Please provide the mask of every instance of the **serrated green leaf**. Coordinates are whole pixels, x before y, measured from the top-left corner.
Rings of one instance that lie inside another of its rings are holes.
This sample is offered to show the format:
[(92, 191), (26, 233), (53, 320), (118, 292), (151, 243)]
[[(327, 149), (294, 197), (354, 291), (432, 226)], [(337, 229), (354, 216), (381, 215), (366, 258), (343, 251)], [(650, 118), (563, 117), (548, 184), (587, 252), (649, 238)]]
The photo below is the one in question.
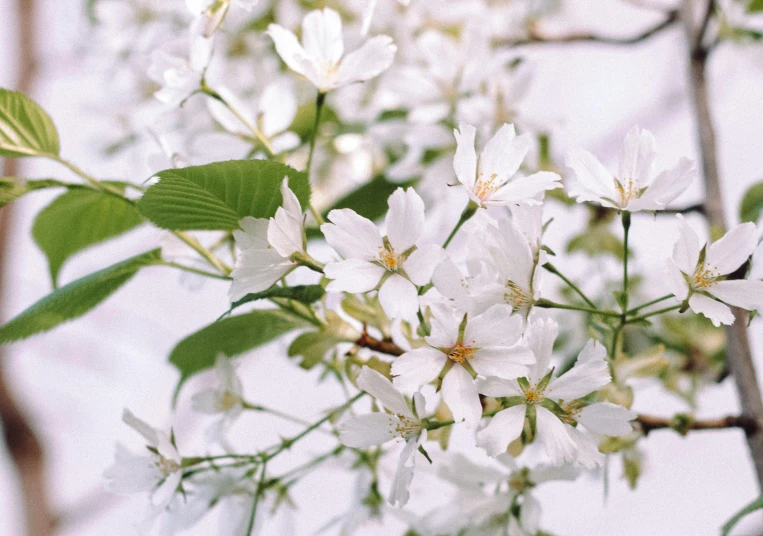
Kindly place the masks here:
[(26, 179), (15, 177), (0, 177), (0, 207), (4, 206), (27, 193), (35, 190), (58, 187), (68, 187), (72, 185), (53, 179)]
[(181, 377), (175, 393), (175, 398), (184, 382), (191, 376), (203, 370), (213, 367), (218, 354), (222, 353), (229, 357), (233, 357), (269, 342), (295, 329), (310, 326), (307, 322), (280, 310), (268, 309), (266, 310), (256, 310), (249, 313), (220, 320), (190, 335), (178, 343), (170, 354), (169, 361), (180, 371)]
[(743, 222), (757, 222), (763, 212), (763, 181), (755, 184), (746, 191), (742, 199), (740, 207), (740, 220)]
[(161, 262), (160, 250), (156, 249), (131, 258), (69, 283), (40, 300), (0, 328), (0, 344), (23, 339), (35, 334), (49, 330), (62, 323), (83, 315), (92, 309), (127, 282), (143, 267)]
[(755, 511), (763, 508), (763, 495), (762, 495), (743, 508), (723, 525), (722, 530), (722, 536), (727, 536), (736, 524), (745, 516)]
[(310, 188), (306, 174), (278, 162), (259, 160), (238, 160), (162, 171), (157, 174), (159, 182), (149, 187), (137, 205), (141, 213), (159, 227), (172, 230), (232, 230), (238, 228), (238, 221), (244, 217), (267, 218), (273, 216), (282, 202), (280, 186), (284, 176), (289, 176), (289, 186), (304, 208), (309, 204)]
[(316, 284), (314, 285), (300, 285), (289, 287), (281, 287), (275, 286), (261, 292), (248, 294), (239, 300), (232, 303), (231, 307), (223, 316), (227, 315), (240, 306), (253, 301), (271, 298), (281, 298), (293, 300), (306, 304), (311, 304), (321, 299), (325, 294), (325, 289), (320, 285)]
[(4, 89), (0, 89), (0, 156), (9, 157), (21, 157), (47, 155), (58, 155), (60, 150), (58, 134), (53, 122), (46, 112), (35, 102), (22, 93)]
[(288, 357), (302, 356), (302, 359), (298, 365), (302, 368), (308, 370), (320, 363), (325, 355), (342, 340), (325, 332), (319, 331), (312, 331), (300, 335), (293, 341), (288, 350)]
[(51, 278), (55, 288), (60, 269), (66, 260), (74, 254), (91, 246), (124, 233), (142, 223), (143, 219), (133, 204), (112, 195), (88, 188), (77, 188), (62, 194), (38, 214), (32, 230), (33, 239), (47, 256)]

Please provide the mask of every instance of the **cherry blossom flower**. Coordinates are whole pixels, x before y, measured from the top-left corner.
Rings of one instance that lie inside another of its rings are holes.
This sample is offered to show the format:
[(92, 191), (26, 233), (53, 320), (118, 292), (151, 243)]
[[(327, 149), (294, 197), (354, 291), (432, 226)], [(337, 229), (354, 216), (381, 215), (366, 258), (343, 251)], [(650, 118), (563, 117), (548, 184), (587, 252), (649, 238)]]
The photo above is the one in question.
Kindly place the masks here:
[(345, 85), (368, 80), (377, 76), (390, 67), (397, 49), (389, 36), (381, 35), (369, 39), (361, 48), (344, 56), (344, 48), (341, 18), (337, 12), (328, 8), (312, 11), (305, 16), (302, 25), (302, 45), (294, 33), (277, 24), (269, 24), (268, 33), (274, 41), (277, 52), (288, 66), (294, 71), (304, 76), (317, 87), (319, 92), (324, 93)]
[(389, 210), (385, 220), (387, 235), (382, 237), (375, 224), (350, 209), (334, 209), (327, 215), (330, 222), (320, 227), (327, 241), (345, 260), (326, 264), (324, 271), (326, 277), (333, 280), (327, 287), (328, 291), (365, 292), (379, 288), (379, 300), (386, 314), (392, 318), (410, 319), (415, 317), (418, 307), (418, 287), (425, 285), (430, 281), (434, 268), (443, 255), (441, 247), (433, 244), (418, 246), (424, 230), (424, 202), (414, 190), (398, 188), (389, 198)]
[(504, 305), (495, 305), (480, 315), (470, 318), (461, 312), (446, 306), (436, 308), (432, 320), (431, 335), (425, 338), (428, 345), (408, 351), (393, 362), (392, 369), (395, 385), (406, 390), (412, 390), (437, 378), (442, 378), (442, 397), (452, 413), (456, 422), (464, 420), (475, 422), (481, 418), (482, 409), (473, 376), (478, 374), (487, 377), (496, 376), (507, 380), (526, 375), (527, 365), (534, 362), (531, 350), (518, 344), (522, 330), (522, 319), (511, 315), (511, 307)]
[(462, 122), (454, 132), (457, 142), (457, 147), (454, 159), (454, 168), (458, 181), (464, 186), (471, 201), (480, 206), (519, 204), (536, 205), (541, 203), (537, 196), (548, 190), (559, 188), (561, 177), (551, 172), (541, 171), (525, 177), (518, 178), (514, 177), (530, 148), (531, 138), (529, 134), (517, 136), (513, 124), (504, 124), (488, 142), (478, 158), (475, 148), (476, 128)]
[(241, 229), (234, 231), (233, 235), (240, 252), (236, 262), (236, 266), (231, 275), (233, 279), (229, 292), (230, 299), (236, 301), (249, 293), (262, 292), (299, 265), (292, 258), (295, 253), (305, 254), (306, 250), (306, 243), (303, 212), (296, 196), (288, 186), (288, 178), (285, 177), (281, 185), (281, 192), (283, 199), (283, 206), (278, 208), (274, 217), (270, 219), (247, 217), (238, 222)]
[(667, 266), (667, 283), (677, 299), (687, 304), (695, 313), (702, 314), (713, 321), (714, 325), (733, 324), (734, 318), (732, 311), (726, 304), (748, 310), (763, 309), (763, 281), (739, 280), (726, 280), (727, 276), (739, 268), (754, 252), (758, 244), (758, 231), (755, 224), (749, 222), (738, 225), (712, 244), (702, 243), (697, 234), (688, 224), (682, 216), (678, 214), (680, 230), (680, 236), (674, 247), (672, 257)]
[(612, 176), (597, 158), (589, 152), (582, 149), (573, 150), (568, 153), (566, 163), (574, 172), (579, 184), (569, 192), (579, 202), (593, 201), (603, 206), (632, 212), (639, 211), (653, 211), (665, 209), (667, 204), (679, 196), (695, 179), (697, 172), (692, 161), (686, 158), (681, 158), (675, 167), (654, 176), (654, 161), (656, 153), (656, 141), (651, 132), (634, 126), (626, 136), (620, 155), (618, 175)]
[(236, 374), (234, 365), (231, 359), (221, 353), (217, 356), (215, 364), (215, 372), (217, 376), (218, 384), (215, 388), (201, 391), (193, 395), (191, 402), (193, 410), (202, 413), (220, 416), (219, 420), (212, 424), (207, 431), (207, 437), (210, 442), (221, 442), (225, 447), (225, 434), (243, 410), (243, 387), (241, 381)]
[(425, 401), (420, 392), (414, 393), (412, 406), (407, 402), (402, 394), (388, 379), (378, 372), (368, 367), (363, 367), (357, 381), (358, 387), (375, 397), (390, 413), (374, 413), (349, 417), (342, 422), (339, 430), (340, 440), (344, 445), (356, 448), (366, 448), (400, 438), (406, 443), (401, 453), (389, 498), (389, 502), (394, 505), (403, 506), (407, 503), (409, 496), (409, 487), (413, 476), (415, 451), (422, 442), (426, 440), (426, 429), (421, 420), (425, 410)]
[(555, 465), (575, 461), (590, 468), (603, 463), (603, 457), (590, 434), (585, 434), (572, 425), (581, 424), (592, 432), (610, 435), (622, 435), (632, 430), (628, 422), (637, 416), (634, 412), (608, 402), (599, 402), (588, 405), (582, 398), (602, 388), (611, 381), (605, 350), (597, 341), (591, 340), (580, 353), (574, 367), (559, 377), (553, 377), (553, 369), (549, 369), (554, 341), (558, 333), (558, 325), (552, 320), (537, 320), (528, 326), (525, 340), (537, 359), (528, 376), (512, 381), (492, 377), (478, 383), (478, 391), (484, 395), (503, 398), (508, 397), (511, 405), (495, 414), (486, 427), (477, 433), (477, 443), (493, 457), (504, 453), (510, 443), (522, 433), (526, 417), (533, 424), (548, 456)]
[(124, 410), (123, 421), (145, 438), (149, 454), (134, 454), (121, 445), (117, 445), (114, 464), (103, 473), (107, 481), (107, 490), (119, 494), (128, 494), (151, 491), (153, 504), (158, 511), (169, 504), (182, 478), (182, 459), (169, 435), (165, 432), (154, 428), (136, 417), (128, 410)]

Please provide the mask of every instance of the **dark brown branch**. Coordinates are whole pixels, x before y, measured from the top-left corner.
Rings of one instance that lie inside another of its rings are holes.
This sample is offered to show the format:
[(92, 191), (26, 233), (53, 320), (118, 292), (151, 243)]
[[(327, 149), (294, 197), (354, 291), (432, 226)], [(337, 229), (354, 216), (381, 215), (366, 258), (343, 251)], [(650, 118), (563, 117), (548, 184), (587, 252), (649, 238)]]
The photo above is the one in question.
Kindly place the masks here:
[[(709, 49), (704, 46), (713, 10), (713, 0), (708, 0), (710, 5), (704, 3), (703, 19), (699, 24), (695, 24), (694, 9), (695, 0), (684, 0), (682, 13), (688, 46), (690, 83), (695, 113), (698, 140), (700, 149), (706, 197), (705, 206), (708, 225), (722, 229), (726, 228), (720, 175), (718, 166), (715, 133), (709, 102), (709, 94), (706, 76)], [(757, 424), (756, 429), (747, 435), (748, 445), (755, 467), (759, 485), (763, 490), (763, 404), (746, 327), (749, 314), (733, 306), (734, 324), (725, 328), (727, 345), (726, 350), (726, 361), (737, 388), (743, 415)]]
[[(16, 400), (8, 384), (8, 381), (0, 361), (0, 420), (3, 424), (3, 437), (11, 458), (16, 467), (25, 509), (26, 534), (30, 536), (48, 536), (54, 533), (54, 519), (48, 499), (43, 447), (26, 416)], [(34, 82), (37, 70), (37, 63), (35, 45), (35, 0), (18, 0), (17, 5), (17, 14), (19, 62), (17, 89), (26, 93), (30, 92)], [(8, 265), (8, 237), (10, 233), (11, 217), (11, 206), (6, 206), (0, 212), (0, 275), (5, 276), (5, 270)], [(3, 163), (3, 176), (18, 176), (18, 159), (6, 159)]]
[(520, 46), (540, 44), (583, 43), (595, 43), (619, 46), (631, 45), (639, 43), (647, 40), (655, 35), (672, 26), (680, 20), (679, 11), (676, 10), (668, 12), (664, 20), (657, 24), (636, 35), (628, 37), (617, 37), (605, 36), (588, 33), (576, 33), (558, 36), (545, 36), (531, 30), (529, 37), (524, 39), (510, 40), (502, 41), (497, 43), (498, 46), (516, 47)]
[(367, 348), (382, 353), (394, 356), (399, 356), (406, 352), (390, 339), (378, 339), (371, 336), (364, 330), (364, 331), (360, 338), (355, 343), (357, 346)]
[(642, 431), (645, 435), (654, 430), (663, 429), (673, 429), (685, 434), (688, 430), (713, 430), (733, 428), (741, 428), (748, 436), (756, 433), (759, 428), (755, 420), (743, 415), (739, 416), (728, 416), (720, 419), (695, 421), (692, 419), (666, 419), (644, 415), (640, 415), (635, 419), (639, 424)]

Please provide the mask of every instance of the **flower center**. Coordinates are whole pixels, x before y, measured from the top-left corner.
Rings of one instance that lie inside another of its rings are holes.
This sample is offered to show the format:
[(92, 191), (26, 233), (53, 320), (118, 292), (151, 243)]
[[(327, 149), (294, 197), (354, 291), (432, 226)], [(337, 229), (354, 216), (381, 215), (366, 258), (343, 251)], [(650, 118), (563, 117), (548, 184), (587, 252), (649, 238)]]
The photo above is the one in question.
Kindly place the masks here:
[(713, 285), (718, 277), (720, 276), (716, 266), (709, 266), (704, 262), (698, 266), (690, 282), (693, 289), (705, 289)]
[(494, 173), (490, 175), (489, 179), (484, 179), (484, 174), (480, 172), (473, 190), (474, 194), (481, 200), (484, 201), (493, 193), (498, 189), (500, 185), (498, 179), (498, 175)]
[(231, 409), (236, 406), (239, 402), (239, 397), (236, 395), (226, 390), (218, 399), (217, 408), (220, 411), (227, 411)]
[(465, 347), (461, 345), (457, 345), (452, 348), (448, 354), (448, 358), (457, 363), (462, 364), (468, 360), (473, 358), (475, 349), (474, 347)]
[(581, 408), (574, 407), (570, 404), (564, 404), (562, 407), (565, 413), (561, 420), (571, 425), (577, 423), (581, 412)]
[(537, 386), (533, 386), (524, 391), (524, 395), (527, 402), (532, 403), (537, 403), (542, 402), (546, 398), (543, 390), (537, 388)]
[(417, 420), (411, 419), (400, 414), (396, 414), (397, 422), (391, 424), (391, 428), (390, 432), (400, 437), (405, 440), (411, 439), (419, 434), (421, 430), (421, 425)]
[(527, 291), (515, 283), (509, 280), (506, 284), (506, 291), (503, 296), (506, 303), (510, 305), (516, 310), (518, 310), (527, 307), (531, 302), (531, 297)]
[(621, 181), (614, 177), (615, 188), (619, 196), (621, 206), (625, 206), (631, 200), (639, 197), (639, 190), (637, 180), (630, 178)]
[(386, 247), (379, 246), (379, 250), (378, 257), (380, 261), (384, 267), (391, 271), (397, 271), (400, 264), (400, 260), (398, 255), (396, 254), (395, 249), (391, 246), (384, 246)]
[(155, 456), (155, 460), (154, 464), (161, 472), (165, 477), (177, 471), (181, 468), (179, 464), (174, 461), (157, 454)]

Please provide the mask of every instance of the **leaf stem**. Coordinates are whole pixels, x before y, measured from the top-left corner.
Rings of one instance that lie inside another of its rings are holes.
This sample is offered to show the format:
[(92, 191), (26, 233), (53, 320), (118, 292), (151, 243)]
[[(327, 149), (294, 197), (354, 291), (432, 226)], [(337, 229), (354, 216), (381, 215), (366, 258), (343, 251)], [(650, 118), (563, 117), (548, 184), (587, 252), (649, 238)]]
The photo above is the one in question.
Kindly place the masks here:
[(105, 184), (93, 176), (89, 174), (71, 162), (55, 154), (47, 154), (43, 156), (55, 161), (64, 166), (77, 175), (82, 178), (93, 188), (108, 194), (118, 197), (124, 201), (131, 204), (136, 204), (133, 200), (126, 198), (122, 192), (115, 188), (107, 184)]
[[(316, 98), (316, 107), (315, 118), (310, 141), (308, 158), (306, 166), (306, 172), (309, 182), (316, 141), (318, 136), (318, 132), (322, 111), (326, 97), (326, 93), (319, 91)], [(319, 226), (326, 223), (324, 218), (311, 202), (309, 204), (309, 208), (314, 218)]]
[(263, 493), (264, 489), (265, 476), (266, 468), (266, 461), (262, 465), (261, 473), (260, 476), (255, 493), (253, 504), (247, 529), (246, 534), (250, 536), (253, 532), (259, 500)]
[(603, 310), (592, 308), (556, 303), (545, 299), (539, 299), (534, 305), (541, 308), (563, 309), (568, 310), (572, 310), (612, 317), (621, 317), (621, 314), (614, 311)]
[(207, 249), (196, 239), (182, 231), (173, 231), (174, 235), (190, 247), (200, 255), (212, 266), (225, 276), (229, 276), (232, 271), (233, 270), (224, 263), (211, 252)]
[(653, 316), (666, 313), (672, 311), (682, 308), (680, 304), (671, 306), (647, 313), (646, 314), (631, 318), (627, 320), (627, 323), (633, 323), (647, 318)]
[(650, 301), (633, 308), (626, 311), (626, 315), (631, 315), (638, 311), (642, 309), (661, 302), (674, 297), (674, 294), (669, 294)]
[(559, 271), (553, 264), (549, 263), (545, 263), (542, 267), (551, 273), (558, 276), (561, 279), (575, 292), (593, 309), (598, 309), (594, 303), (583, 293), (577, 285), (576, 285)]
[(467, 221), (473, 217), (479, 207), (477, 204), (472, 201), (470, 201), (463, 211), (458, 221), (444, 243), (443, 248), (447, 248), (450, 243), (463, 225)]
[(198, 269), (177, 263), (169, 261), (163, 261), (159, 264), (166, 266), (175, 268), (191, 273), (207, 277), (219, 279), (229, 281), (232, 279), (230, 276), (221, 275), (217, 273), (210, 272)]

